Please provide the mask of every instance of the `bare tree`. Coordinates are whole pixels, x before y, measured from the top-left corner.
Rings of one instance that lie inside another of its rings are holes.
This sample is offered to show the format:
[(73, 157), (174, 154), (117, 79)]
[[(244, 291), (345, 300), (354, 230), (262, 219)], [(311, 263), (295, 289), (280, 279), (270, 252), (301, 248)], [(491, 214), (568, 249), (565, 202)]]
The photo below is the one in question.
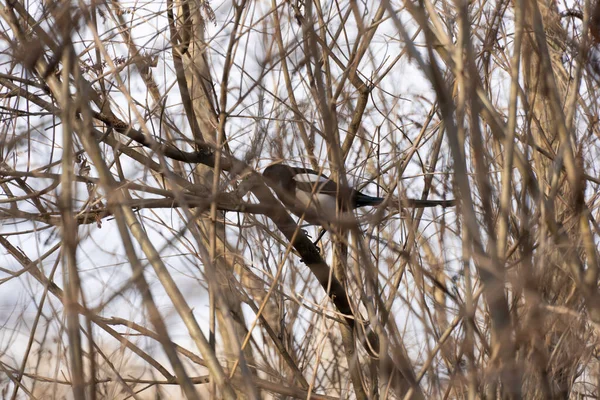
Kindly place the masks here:
[[(471, 398), (597, 398), (600, 366), (597, 355), (600, 296), (598, 289), (598, 102), (600, 7), (592, 2), (513, 1), (253, 2), (176, 1), (139, 3), (102, 2), (10, 1), (0, 4), (1, 44), (0, 218), (2, 326), (0, 367), (3, 398), (151, 398)], [(340, 194), (349, 186), (385, 199), (381, 205), (355, 211), (352, 218), (330, 216), (323, 240), (313, 243), (320, 227), (305, 224), (310, 212), (284, 206), (260, 173), (266, 166), (279, 162), (316, 171), (337, 181)]]

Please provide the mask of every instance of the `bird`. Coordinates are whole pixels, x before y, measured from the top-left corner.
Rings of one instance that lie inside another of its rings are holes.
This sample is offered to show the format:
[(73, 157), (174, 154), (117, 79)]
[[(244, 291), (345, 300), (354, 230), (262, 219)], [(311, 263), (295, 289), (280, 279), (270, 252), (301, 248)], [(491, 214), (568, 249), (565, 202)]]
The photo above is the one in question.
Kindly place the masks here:
[[(307, 168), (295, 167), (279, 163), (268, 166), (263, 172), (265, 183), (274, 190), (277, 196), (287, 208), (309, 225), (316, 225), (322, 228), (314, 244), (318, 243), (332, 223), (347, 221), (354, 221), (352, 211), (360, 207), (381, 205), (386, 199), (382, 197), (376, 197), (365, 194), (353, 188), (340, 185), (323, 173)], [(395, 208), (411, 207), (416, 208), (433, 207), (440, 206), (445, 208), (455, 206), (457, 202), (453, 199), (437, 200), (424, 199), (396, 198), (389, 198), (387, 204)]]
[(381, 205), (385, 199), (381, 197), (370, 196), (350, 187), (340, 185), (326, 175), (312, 169), (300, 167), (295, 167), (279, 163), (268, 166), (263, 172), (264, 181), (275, 191), (278, 198), (295, 214), (301, 217), (310, 225), (319, 225), (324, 226), (333, 221), (341, 219), (353, 210), (360, 207)]

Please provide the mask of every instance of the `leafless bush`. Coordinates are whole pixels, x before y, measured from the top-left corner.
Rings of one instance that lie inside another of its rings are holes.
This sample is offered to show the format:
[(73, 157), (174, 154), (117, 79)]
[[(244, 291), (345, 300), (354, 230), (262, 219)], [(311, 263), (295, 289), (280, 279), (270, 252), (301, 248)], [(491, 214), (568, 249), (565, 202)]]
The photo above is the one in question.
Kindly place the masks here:
[[(1, 309), (0, 389), (3, 398), (354, 398), (594, 398), (599, 395), (598, 329), (600, 325), (598, 190), (598, 102), (600, 6), (590, 2), (515, 1), (249, 2), (174, 1), (138, 3), (7, 0), (1, 5), (0, 129)], [(381, 206), (359, 211), (355, 220), (332, 225), (317, 249), (311, 240), (319, 231), (292, 217), (261, 178), (262, 168), (279, 161), (321, 171), (344, 183), (386, 199)], [(420, 200), (454, 200), (457, 207), (435, 207)]]

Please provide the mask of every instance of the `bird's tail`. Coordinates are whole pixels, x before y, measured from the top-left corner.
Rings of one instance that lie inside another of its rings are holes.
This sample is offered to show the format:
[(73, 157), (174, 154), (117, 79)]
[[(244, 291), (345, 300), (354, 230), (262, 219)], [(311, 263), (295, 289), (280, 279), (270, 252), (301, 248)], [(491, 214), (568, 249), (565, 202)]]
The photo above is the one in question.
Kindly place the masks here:
[(440, 200), (418, 199), (414, 199), (406, 198), (400, 200), (398, 204), (397, 201), (394, 205), (399, 204), (401, 207), (422, 208), (426, 208), (440, 206), (444, 208), (449, 207), (453, 207), (456, 205), (456, 201), (454, 199)]
[[(395, 207), (424, 208), (440, 206), (444, 208), (448, 207), (452, 207), (456, 205), (456, 201), (453, 199), (443, 200), (415, 199), (405, 198), (400, 200), (394, 199), (390, 202), (390, 206)], [(386, 199), (379, 197), (374, 197), (359, 193), (355, 199), (355, 207), (374, 206), (381, 204)]]
[(360, 193), (354, 198), (355, 204), (356, 207), (371, 206), (375, 206), (381, 204), (385, 199), (380, 197), (376, 197), (370, 196)]

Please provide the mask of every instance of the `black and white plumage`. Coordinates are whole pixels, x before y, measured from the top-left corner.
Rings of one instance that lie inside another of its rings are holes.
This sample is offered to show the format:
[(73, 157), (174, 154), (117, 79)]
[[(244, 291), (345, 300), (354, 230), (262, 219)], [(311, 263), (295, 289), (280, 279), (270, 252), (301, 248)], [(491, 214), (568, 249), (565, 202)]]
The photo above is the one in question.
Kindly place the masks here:
[(314, 170), (300, 167), (294, 167), (282, 164), (276, 164), (268, 167), (263, 171), (265, 181), (275, 192), (280, 200), (296, 215), (303, 216), (305, 221), (310, 224), (321, 225), (326, 221), (334, 221), (338, 215), (338, 210), (343, 213), (348, 212), (358, 207), (379, 205), (385, 200), (380, 197), (375, 197), (364, 194), (352, 188), (339, 185), (328, 177)]

